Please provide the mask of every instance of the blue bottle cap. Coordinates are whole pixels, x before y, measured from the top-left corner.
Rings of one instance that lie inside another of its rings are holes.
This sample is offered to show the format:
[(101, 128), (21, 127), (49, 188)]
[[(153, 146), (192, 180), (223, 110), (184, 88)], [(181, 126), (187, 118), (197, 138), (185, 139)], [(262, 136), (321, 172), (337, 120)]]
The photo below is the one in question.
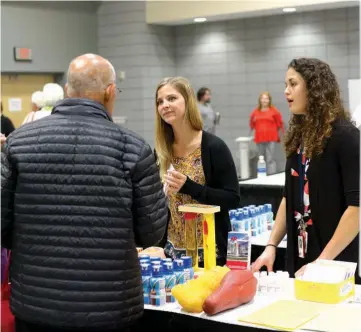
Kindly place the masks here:
[(179, 259), (177, 259), (173, 261), (174, 271), (179, 272), (185, 271), (184, 270), (184, 265), (183, 260)]
[(141, 264), (141, 272), (142, 276), (149, 276), (152, 274), (151, 265), (149, 264), (144, 263), (146, 264)]
[(173, 263), (171, 262), (167, 262), (163, 263), (163, 271), (164, 275), (172, 275), (173, 273)]
[(156, 257), (152, 256), (149, 258), (151, 262), (154, 261), (161, 261), (161, 258), (160, 257)]
[(163, 264), (164, 263), (172, 263), (172, 259), (170, 258), (165, 258), (161, 260)]
[(183, 256), (184, 257), (181, 257), (182, 262), (183, 260), (183, 264), (184, 268), (192, 268), (192, 258), (189, 256)]
[(138, 261), (140, 262), (138, 263), (143, 264), (150, 264), (150, 261), (146, 259), (142, 259)]
[(145, 254), (142, 254), (138, 256), (139, 260), (148, 260), (149, 261), (150, 260), (150, 256)]
[(151, 266), (156, 265), (162, 265), (162, 262), (159, 260), (155, 261), (152, 261), (150, 262)]
[(152, 267), (152, 271), (153, 277), (162, 277), (163, 275), (163, 270), (161, 265), (159, 264), (153, 264)]

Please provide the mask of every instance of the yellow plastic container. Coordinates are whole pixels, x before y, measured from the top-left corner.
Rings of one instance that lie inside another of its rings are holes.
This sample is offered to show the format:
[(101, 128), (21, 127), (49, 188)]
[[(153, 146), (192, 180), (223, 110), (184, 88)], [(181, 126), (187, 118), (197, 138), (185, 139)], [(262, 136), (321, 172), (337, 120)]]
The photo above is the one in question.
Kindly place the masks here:
[(199, 271), (203, 270), (198, 267), (198, 246), (196, 234), (196, 226), (194, 214), (203, 214), (203, 238), (204, 260), (204, 270), (209, 271), (216, 267), (216, 251), (215, 228), (215, 221), (214, 214), (220, 211), (220, 206), (213, 206), (197, 204), (187, 204), (179, 206), (178, 211), (186, 213), (185, 217), (187, 222), (185, 234), (186, 242), (186, 249), (187, 255), (192, 257), (194, 271)]
[(355, 280), (354, 276), (341, 282), (336, 284), (322, 283), (306, 281), (299, 279), (295, 278), (295, 297), (300, 300), (323, 303), (330, 304), (337, 304), (343, 302), (345, 302), (350, 299), (355, 295)]

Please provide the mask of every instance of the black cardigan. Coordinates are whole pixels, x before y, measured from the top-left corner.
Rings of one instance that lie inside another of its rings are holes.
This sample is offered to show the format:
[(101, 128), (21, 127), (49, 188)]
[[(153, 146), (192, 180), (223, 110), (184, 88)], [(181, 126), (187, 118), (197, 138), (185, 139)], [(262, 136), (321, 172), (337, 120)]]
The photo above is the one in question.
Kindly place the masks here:
[[(332, 135), (328, 141), (322, 154), (312, 159), (307, 174), (309, 185), (310, 204), (312, 212), (312, 218), (319, 245), (320, 254), (332, 237), (344, 212), (348, 206), (359, 206), (360, 152), (360, 131), (348, 121), (344, 120), (337, 120), (333, 125), (333, 130)], [(287, 236), (288, 240), (287, 251), (287, 268), (292, 275), (298, 267), (295, 266), (297, 252), (297, 231), (293, 214), (294, 208), (292, 203), (292, 199), (295, 189), (292, 181), (291, 170), (296, 155), (287, 159), (286, 168), (286, 180), (284, 196), (286, 197), (287, 213)], [(358, 262), (359, 252), (358, 244), (359, 240), (359, 235), (336, 259), (345, 261)]]
[(239, 184), (235, 165), (231, 153), (229, 149), (223, 140), (216, 136), (207, 132), (203, 131), (201, 146), (201, 152), (202, 164), (205, 177), (205, 185), (201, 185), (188, 178), (180, 191), (180, 193), (189, 195), (201, 204), (216, 205), (221, 206), (221, 211), (215, 215), (216, 239), (218, 250), (218, 254), (221, 258), (220, 262), (225, 262), (227, 251), (227, 241), (228, 233), (231, 229), (228, 210), (238, 208), (240, 204), (240, 195)]

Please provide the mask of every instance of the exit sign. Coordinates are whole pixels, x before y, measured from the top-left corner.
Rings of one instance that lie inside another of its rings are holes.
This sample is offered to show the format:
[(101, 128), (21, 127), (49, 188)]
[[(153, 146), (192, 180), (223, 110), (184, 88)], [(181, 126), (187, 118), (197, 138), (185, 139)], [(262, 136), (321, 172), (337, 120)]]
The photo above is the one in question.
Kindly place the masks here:
[(15, 61), (32, 61), (32, 50), (29, 48), (14, 47), (14, 57)]

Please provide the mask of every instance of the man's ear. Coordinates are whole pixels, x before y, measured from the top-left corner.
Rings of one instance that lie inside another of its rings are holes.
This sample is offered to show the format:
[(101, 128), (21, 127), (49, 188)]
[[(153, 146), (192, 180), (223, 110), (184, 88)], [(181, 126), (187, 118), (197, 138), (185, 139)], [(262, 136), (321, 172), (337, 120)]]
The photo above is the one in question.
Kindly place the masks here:
[(105, 102), (109, 102), (109, 100), (111, 100), (114, 95), (115, 88), (115, 84), (111, 84), (106, 88), (105, 93), (104, 97), (105, 101)]
[(67, 94), (68, 90), (68, 84), (66, 83), (64, 87), (64, 96), (67, 97), (68, 97), (68, 92)]

